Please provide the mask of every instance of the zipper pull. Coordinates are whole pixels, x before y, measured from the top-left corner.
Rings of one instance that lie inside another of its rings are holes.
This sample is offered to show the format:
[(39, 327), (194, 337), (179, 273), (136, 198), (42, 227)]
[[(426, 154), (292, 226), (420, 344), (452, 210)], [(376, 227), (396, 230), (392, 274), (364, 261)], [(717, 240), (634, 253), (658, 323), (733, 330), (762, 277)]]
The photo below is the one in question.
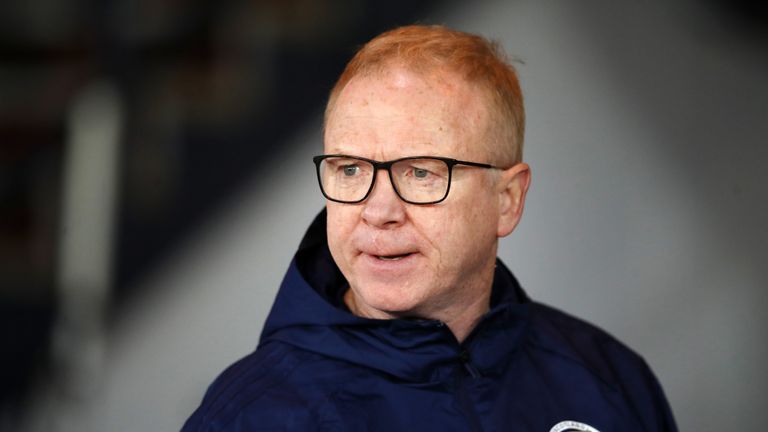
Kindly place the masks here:
[(459, 359), (462, 364), (472, 378), (479, 378), (483, 375), (472, 365), (471, 361), (471, 357), (468, 350), (464, 347), (459, 354)]

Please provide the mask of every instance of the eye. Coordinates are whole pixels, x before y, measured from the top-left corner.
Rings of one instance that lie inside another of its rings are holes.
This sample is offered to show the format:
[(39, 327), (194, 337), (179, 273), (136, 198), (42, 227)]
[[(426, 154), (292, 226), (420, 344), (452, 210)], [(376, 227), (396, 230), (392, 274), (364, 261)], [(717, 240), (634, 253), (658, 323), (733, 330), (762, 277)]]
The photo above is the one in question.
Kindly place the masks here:
[(430, 166), (424, 167), (425, 164), (420, 163), (419, 166), (413, 164), (409, 169), (409, 173), (413, 178), (422, 180), (430, 178), (435, 176), (435, 173)]
[(360, 169), (360, 167), (356, 165), (346, 165), (341, 168), (344, 174), (344, 175), (349, 177), (354, 176), (359, 173)]
[(447, 165), (439, 159), (422, 158), (414, 159), (406, 158), (395, 163), (392, 167), (392, 172), (398, 182), (407, 182), (415, 186), (421, 187), (434, 186), (436, 182), (447, 181), (449, 173)]

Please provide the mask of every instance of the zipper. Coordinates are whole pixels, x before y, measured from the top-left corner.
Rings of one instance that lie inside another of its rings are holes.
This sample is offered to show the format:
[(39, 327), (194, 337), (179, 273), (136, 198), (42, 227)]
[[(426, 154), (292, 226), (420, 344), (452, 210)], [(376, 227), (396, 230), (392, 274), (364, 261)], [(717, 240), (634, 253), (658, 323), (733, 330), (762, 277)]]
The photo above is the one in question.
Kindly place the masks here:
[(468, 350), (464, 348), (461, 351), (459, 357), (460, 361), (466, 370), (472, 378), (480, 378), (483, 376), (476, 367), (471, 363), (471, 359)]
[(478, 415), (475, 409), (474, 404), (468, 391), (467, 386), (472, 380), (483, 377), (479, 371), (472, 364), (468, 349), (462, 348), (459, 354), (459, 361), (469, 376), (468, 378), (460, 369), (457, 369), (456, 384), (456, 396), (460, 406), (466, 415), (472, 431), (482, 432), (483, 428)]

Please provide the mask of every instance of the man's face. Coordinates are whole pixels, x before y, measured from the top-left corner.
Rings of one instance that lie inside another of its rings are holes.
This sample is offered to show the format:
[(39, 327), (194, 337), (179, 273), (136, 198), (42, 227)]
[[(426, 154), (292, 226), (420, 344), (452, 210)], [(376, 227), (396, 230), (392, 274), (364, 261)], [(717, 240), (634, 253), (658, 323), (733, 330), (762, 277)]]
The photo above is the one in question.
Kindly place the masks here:
[[(449, 196), (441, 203), (429, 205), (409, 205), (398, 198), (385, 171), (379, 171), (373, 190), (366, 200), (358, 204), (327, 203), (328, 244), (334, 259), (350, 285), (353, 302), (361, 315), (377, 318), (412, 316), (445, 320), (470, 303), (487, 300), (495, 262), (499, 219), (500, 193), (497, 185), (498, 173), (479, 168), (455, 166)], [(410, 156), (440, 156), (469, 161), (494, 164), (489, 160), (487, 127), (488, 111), (483, 98), (462, 80), (446, 74), (429, 75), (428, 79), (402, 69), (395, 68), (376, 76), (353, 78), (343, 90), (327, 120), (325, 135), (325, 153), (358, 156), (383, 161)]]

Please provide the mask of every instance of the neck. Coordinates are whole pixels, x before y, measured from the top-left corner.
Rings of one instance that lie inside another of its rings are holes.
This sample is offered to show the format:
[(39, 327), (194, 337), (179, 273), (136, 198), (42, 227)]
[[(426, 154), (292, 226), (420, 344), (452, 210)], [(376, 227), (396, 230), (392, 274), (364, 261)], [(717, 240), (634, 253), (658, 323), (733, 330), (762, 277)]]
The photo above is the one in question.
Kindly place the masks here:
[(453, 334), (458, 342), (462, 343), (478, 324), (483, 316), (490, 308), (490, 300), (492, 279), (485, 284), (485, 288), (474, 292), (475, 293), (462, 301), (455, 302), (452, 307), (432, 313), (425, 313), (418, 311), (396, 312), (390, 312), (377, 310), (366, 307), (365, 303), (358, 299), (350, 287), (344, 295), (344, 302), (354, 315), (366, 318), (378, 319), (419, 318), (437, 320), (446, 324)]
[(485, 313), (489, 310), (490, 304), (490, 289), (487, 289), (482, 296), (477, 296), (471, 304), (462, 305), (461, 310), (444, 321), (452, 332), (459, 343), (462, 343), (478, 324)]

